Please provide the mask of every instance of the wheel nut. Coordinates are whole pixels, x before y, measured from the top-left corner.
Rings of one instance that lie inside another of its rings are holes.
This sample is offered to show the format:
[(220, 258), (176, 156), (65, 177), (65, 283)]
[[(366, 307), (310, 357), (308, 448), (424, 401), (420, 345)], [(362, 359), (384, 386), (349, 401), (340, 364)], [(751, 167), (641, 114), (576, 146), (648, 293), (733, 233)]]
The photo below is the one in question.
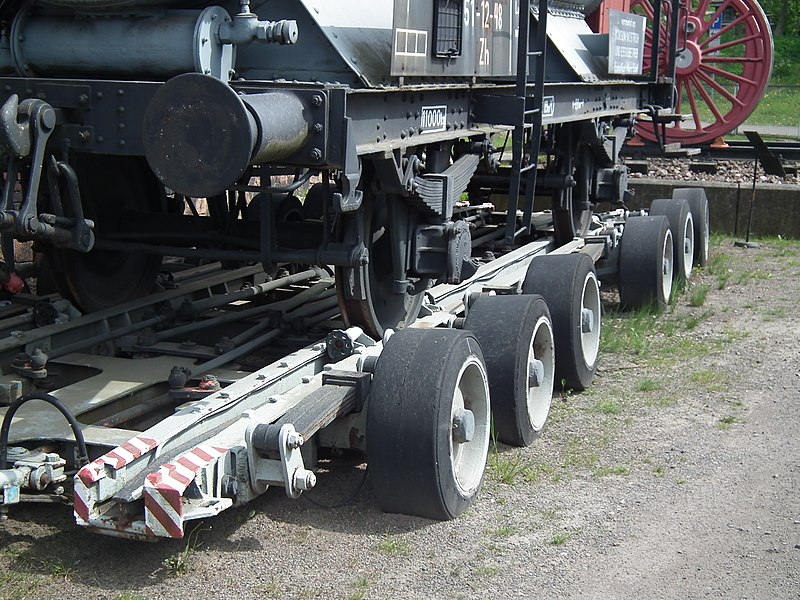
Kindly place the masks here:
[(293, 486), (296, 490), (307, 491), (313, 488), (316, 483), (316, 476), (312, 471), (299, 467), (294, 471), (293, 478)]
[(594, 319), (593, 312), (587, 308), (583, 308), (581, 312), (581, 329), (582, 333), (590, 333), (594, 330), (594, 325), (593, 323)]
[(453, 417), (452, 430), (453, 439), (457, 443), (461, 443), (470, 442), (473, 438), (475, 430), (475, 419), (474, 414), (471, 410), (465, 409), (459, 409)]
[(545, 371), (543, 361), (533, 358), (529, 364), (529, 387), (539, 387), (543, 382), (545, 378)]
[(287, 437), (287, 446), (291, 449), (296, 449), (300, 447), (304, 444), (304, 439), (302, 435), (296, 432), (291, 432)]

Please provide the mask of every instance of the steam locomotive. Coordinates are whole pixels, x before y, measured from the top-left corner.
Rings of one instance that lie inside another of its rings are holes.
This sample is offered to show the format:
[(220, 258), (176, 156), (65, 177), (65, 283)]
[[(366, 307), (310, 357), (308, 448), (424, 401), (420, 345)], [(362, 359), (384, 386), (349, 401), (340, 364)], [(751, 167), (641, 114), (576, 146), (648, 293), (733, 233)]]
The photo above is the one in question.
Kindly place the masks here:
[[(150, 292), (165, 256), (221, 260), (230, 264), (261, 263), (268, 274), (296, 263), (334, 267), (342, 318), (374, 335), (414, 320), (430, 282), (457, 282), (473, 273), (488, 251), (494, 256), (538, 235), (553, 235), (557, 246), (587, 232), (595, 205), (623, 201), (628, 174), (617, 158), (639, 115), (648, 114), (654, 136), (679, 120), (674, 109), (690, 85), (676, 87), (676, 78), (690, 67), (716, 17), (741, 5), (682, 7), (682, 3), (638, 2), (633, 12), (611, 10), (611, 3), (497, 0), (270, 0), (211, 3), (189, 0), (5, 0), (0, 7), (0, 84), (3, 90), (0, 130), (4, 184), (0, 225), (6, 280), (18, 267), (12, 240), (34, 240), (40, 274), (83, 311), (96, 311)], [(543, 226), (533, 216), (536, 196), (547, 198), (550, 221)], [(750, 103), (758, 96), (746, 71), (737, 75)], [(302, 202), (297, 189), (312, 184)], [(208, 212), (198, 211), (198, 199), (205, 199)]]

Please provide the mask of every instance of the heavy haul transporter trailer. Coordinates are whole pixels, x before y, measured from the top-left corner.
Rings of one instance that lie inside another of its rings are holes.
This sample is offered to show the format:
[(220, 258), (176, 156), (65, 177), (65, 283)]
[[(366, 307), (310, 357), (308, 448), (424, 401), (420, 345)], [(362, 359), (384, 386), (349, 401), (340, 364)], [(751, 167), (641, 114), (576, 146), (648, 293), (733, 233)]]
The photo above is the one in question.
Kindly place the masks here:
[[(676, 120), (676, 70), (697, 66), (711, 24), (727, 5), (690, 14), (680, 0), (638, 4), (645, 14), (611, 10), (593, 0), (566, 3), (543, 0), (272, 0), (268, 2), (185, 0), (10, 0), (0, 5), (0, 170), (4, 173), (0, 209), (1, 284), (13, 289), (16, 276), (35, 268), (41, 293), (49, 282), (60, 298), (16, 295), (0, 316), (0, 392), (5, 399), (0, 437), (0, 483), (4, 508), (21, 501), (70, 499), (79, 525), (131, 537), (182, 537), (187, 523), (244, 503), (278, 484), (293, 498), (315, 485), (315, 449), (338, 448), (366, 451), (373, 490), (382, 509), (438, 519), (455, 518), (474, 500), (483, 478), (492, 422), (498, 441), (528, 445), (544, 426), (555, 384), (583, 390), (593, 378), (599, 344), (602, 285), (618, 285), (624, 307), (667, 303), (674, 278), (688, 279), (694, 260), (704, 261), (708, 236), (707, 203), (702, 192), (681, 191), (653, 205), (649, 216), (626, 213), (627, 172), (618, 155), (642, 114), (661, 136)], [(752, 41), (754, 58), (769, 40), (751, 33), (752, 21), (737, 17), (716, 35), (724, 49)], [(18, 262), (15, 241), (34, 242), (35, 264)], [(313, 182), (302, 203), (295, 191)]]
[[(652, 209), (667, 216), (645, 216), (620, 210), (595, 216), (589, 235), (556, 248), (552, 237), (545, 236), (494, 259), (487, 257), (471, 278), (459, 284), (441, 284), (430, 289), (417, 322), (375, 340), (358, 327), (329, 329), (339, 323), (332, 278), (324, 270), (312, 269), (266, 281), (260, 266), (228, 271), (215, 264), (175, 272), (171, 289), (114, 308), (79, 317), (66, 300), (41, 299), (26, 310), (16, 302), (3, 309), (1, 352), (13, 370), (0, 378), (0, 389), (10, 406), (1, 410), (0, 456), (10, 467), (1, 471), (3, 510), (18, 502), (72, 501), (77, 522), (100, 532), (132, 538), (184, 537), (188, 521), (205, 518), (250, 501), (271, 486), (282, 486), (293, 499), (315, 486), (316, 450), (339, 448), (366, 452), (373, 491), (383, 510), (440, 519), (455, 518), (476, 498), (484, 476), (492, 423), (498, 440), (516, 446), (529, 445), (545, 426), (555, 385), (583, 390), (592, 381), (598, 353), (601, 321), (600, 289), (605, 283), (618, 285), (622, 304), (630, 308), (668, 303), (674, 281), (687, 278), (695, 261), (705, 262), (708, 247), (707, 204), (701, 190), (676, 190), (675, 199), (656, 201)], [(269, 340), (277, 349), (298, 348), (249, 374), (230, 366)], [(544, 231), (553, 224), (551, 212), (536, 213)], [(191, 322), (156, 331), (158, 324), (178, 320), (178, 314)], [(492, 206), (466, 208), (488, 216)], [(326, 337), (308, 344), (309, 336), (326, 331)]]

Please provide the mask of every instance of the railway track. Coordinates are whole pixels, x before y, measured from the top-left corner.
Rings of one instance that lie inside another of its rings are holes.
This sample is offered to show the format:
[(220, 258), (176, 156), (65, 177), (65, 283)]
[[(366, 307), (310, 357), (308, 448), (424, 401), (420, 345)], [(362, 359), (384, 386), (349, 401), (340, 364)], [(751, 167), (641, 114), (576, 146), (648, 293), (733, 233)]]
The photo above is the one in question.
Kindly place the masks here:
[[(667, 151), (665, 156), (673, 158), (681, 158), (719, 160), (755, 160), (756, 153), (752, 145), (746, 141), (728, 141), (726, 146), (714, 146), (708, 145), (690, 149), (699, 151), (687, 157), (685, 150), (672, 152)], [(788, 162), (800, 161), (800, 142), (786, 141), (767, 141), (766, 143), (771, 152), (783, 162)], [(643, 146), (637, 146), (625, 145), (622, 151), (622, 155), (627, 158), (636, 159), (659, 158), (665, 155), (657, 145), (648, 143)]]

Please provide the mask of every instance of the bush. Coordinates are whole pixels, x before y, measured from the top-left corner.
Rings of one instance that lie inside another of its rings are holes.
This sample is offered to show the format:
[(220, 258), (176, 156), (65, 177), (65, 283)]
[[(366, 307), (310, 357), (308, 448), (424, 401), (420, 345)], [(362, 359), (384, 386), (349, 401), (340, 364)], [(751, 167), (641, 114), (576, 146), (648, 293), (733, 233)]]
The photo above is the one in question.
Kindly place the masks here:
[(800, 54), (800, 36), (785, 35), (774, 39), (775, 49), (773, 71), (771, 83), (776, 84), (782, 84), (787, 85), (800, 84), (800, 63), (797, 59)]

